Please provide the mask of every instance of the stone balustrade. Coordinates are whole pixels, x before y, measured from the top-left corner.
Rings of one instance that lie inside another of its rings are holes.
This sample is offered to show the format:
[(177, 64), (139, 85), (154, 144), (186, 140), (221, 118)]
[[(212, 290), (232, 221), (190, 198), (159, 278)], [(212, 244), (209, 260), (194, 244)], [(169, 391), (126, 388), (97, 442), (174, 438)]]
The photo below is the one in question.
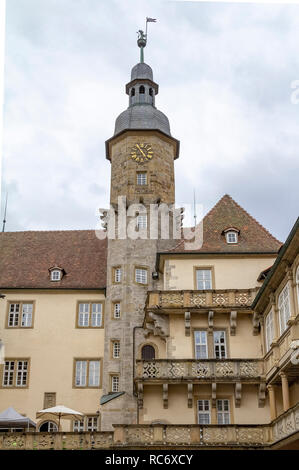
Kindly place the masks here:
[(239, 308), (250, 307), (256, 295), (257, 291), (256, 289), (227, 289), (225, 290), (188, 290), (180, 291), (176, 290), (164, 291), (150, 291), (148, 295), (147, 304), (147, 309), (160, 308), (158, 309), (178, 308), (185, 309), (208, 308)]
[(152, 361), (136, 360), (136, 368), (135, 379), (139, 381), (166, 381), (168, 382), (182, 380), (182, 379), (196, 381), (212, 380), (223, 381), (237, 380), (258, 382), (263, 374), (263, 360), (253, 359), (222, 359), (224, 360), (208, 359), (197, 360), (191, 359), (178, 359), (174, 360), (168, 359), (157, 359)]
[(228, 425), (173, 425), (167, 424), (137, 425), (114, 425), (114, 432), (86, 432), (74, 433), (70, 432), (42, 433), (0, 433), (0, 450), (84, 450), (134, 448), (146, 449), (150, 447), (154, 449), (177, 449), (187, 447), (191, 449), (208, 448), (230, 448), (234, 449), (247, 448), (279, 448), (283, 439), (294, 437), (298, 439), (299, 427), (299, 403), (276, 419), (272, 423), (261, 425), (238, 425), (234, 424)]

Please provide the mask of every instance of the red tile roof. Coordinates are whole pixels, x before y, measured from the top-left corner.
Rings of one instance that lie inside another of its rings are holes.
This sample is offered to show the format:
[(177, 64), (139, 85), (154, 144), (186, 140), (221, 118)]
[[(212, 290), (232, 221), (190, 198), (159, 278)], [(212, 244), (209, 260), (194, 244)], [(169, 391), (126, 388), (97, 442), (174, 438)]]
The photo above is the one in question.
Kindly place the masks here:
[[(9, 232), (0, 234), (0, 288), (40, 288), (55, 289), (59, 288), (90, 289), (100, 289), (106, 287), (107, 245), (107, 239), (101, 240), (97, 238), (94, 230), (77, 230), (73, 231), (43, 231)], [(61, 281), (50, 281), (49, 269), (55, 266), (60, 267), (66, 272)]]
[[(278, 252), (282, 244), (228, 195), (224, 195), (212, 209), (206, 215), (201, 222), (203, 230), (203, 242), (201, 248), (196, 250), (190, 249), (184, 239), (178, 243), (175, 248), (169, 251), (176, 252), (192, 251), (202, 253), (206, 252), (215, 253), (269, 253)], [(236, 228), (241, 232), (238, 236), (238, 243), (234, 244), (227, 243), (223, 231), (230, 227)]]

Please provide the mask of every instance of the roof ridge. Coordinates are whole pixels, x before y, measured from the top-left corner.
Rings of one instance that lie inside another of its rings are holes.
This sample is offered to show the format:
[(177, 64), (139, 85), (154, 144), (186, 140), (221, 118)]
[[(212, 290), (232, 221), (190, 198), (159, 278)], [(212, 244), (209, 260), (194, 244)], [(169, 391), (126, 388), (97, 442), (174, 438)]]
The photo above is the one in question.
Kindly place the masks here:
[(10, 231), (0, 232), (0, 235), (7, 234), (13, 234), (32, 233), (55, 233), (62, 232), (60, 233), (73, 232), (88, 232), (105, 231), (100, 229), (99, 230), (95, 229), (63, 229), (61, 230), (26, 230), (14, 231)]
[(222, 199), (225, 197), (227, 197), (241, 210), (252, 220), (268, 235), (274, 240), (279, 243), (282, 244), (284, 244), (279, 240), (275, 238), (264, 226), (247, 211), (234, 200), (230, 195), (226, 194), (227, 195), (224, 195)]

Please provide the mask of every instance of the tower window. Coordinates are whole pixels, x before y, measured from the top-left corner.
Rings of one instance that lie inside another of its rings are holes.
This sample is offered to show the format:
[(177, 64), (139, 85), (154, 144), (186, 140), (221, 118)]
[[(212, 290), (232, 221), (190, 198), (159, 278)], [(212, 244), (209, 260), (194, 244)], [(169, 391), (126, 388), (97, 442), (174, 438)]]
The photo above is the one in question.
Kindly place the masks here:
[(131, 96), (135, 96), (135, 88), (132, 88), (131, 92)]
[(145, 92), (145, 88), (142, 84), (139, 88), (139, 94), (144, 94)]
[(138, 215), (137, 218), (137, 227), (139, 230), (142, 229), (146, 229), (147, 227), (147, 215)]
[(145, 172), (138, 172), (137, 175), (137, 185), (147, 185), (147, 173)]
[(152, 96), (153, 96), (153, 91), (151, 87), (149, 90), (149, 95)]

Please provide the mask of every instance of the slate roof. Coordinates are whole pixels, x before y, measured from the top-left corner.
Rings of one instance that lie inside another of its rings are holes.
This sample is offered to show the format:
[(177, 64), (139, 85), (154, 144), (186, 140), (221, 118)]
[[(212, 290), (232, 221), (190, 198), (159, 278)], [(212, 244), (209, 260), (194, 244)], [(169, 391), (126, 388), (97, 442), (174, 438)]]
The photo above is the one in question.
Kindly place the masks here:
[[(236, 202), (226, 193), (218, 202), (206, 215), (201, 222), (203, 230), (203, 245), (197, 250), (189, 250), (183, 238), (171, 251), (179, 253), (187, 250), (192, 252), (207, 253), (277, 253), (282, 244)], [(235, 227), (240, 231), (237, 244), (227, 244), (223, 231), (230, 227)]]
[[(98, 289), (105, 288), (106, 284), (107, 249), (107, 239), (101, 240), (97, 238), (94, 230), (79, 230), (67, 231), (42, 231), (8, 232), (0, 234), (0, 288), (40, 288), (55, 289), (59, 288), (90, 289)], [(50, 281), (49, 269), (55, 266), (60, 267), (66, 272), (61, 281)]]

